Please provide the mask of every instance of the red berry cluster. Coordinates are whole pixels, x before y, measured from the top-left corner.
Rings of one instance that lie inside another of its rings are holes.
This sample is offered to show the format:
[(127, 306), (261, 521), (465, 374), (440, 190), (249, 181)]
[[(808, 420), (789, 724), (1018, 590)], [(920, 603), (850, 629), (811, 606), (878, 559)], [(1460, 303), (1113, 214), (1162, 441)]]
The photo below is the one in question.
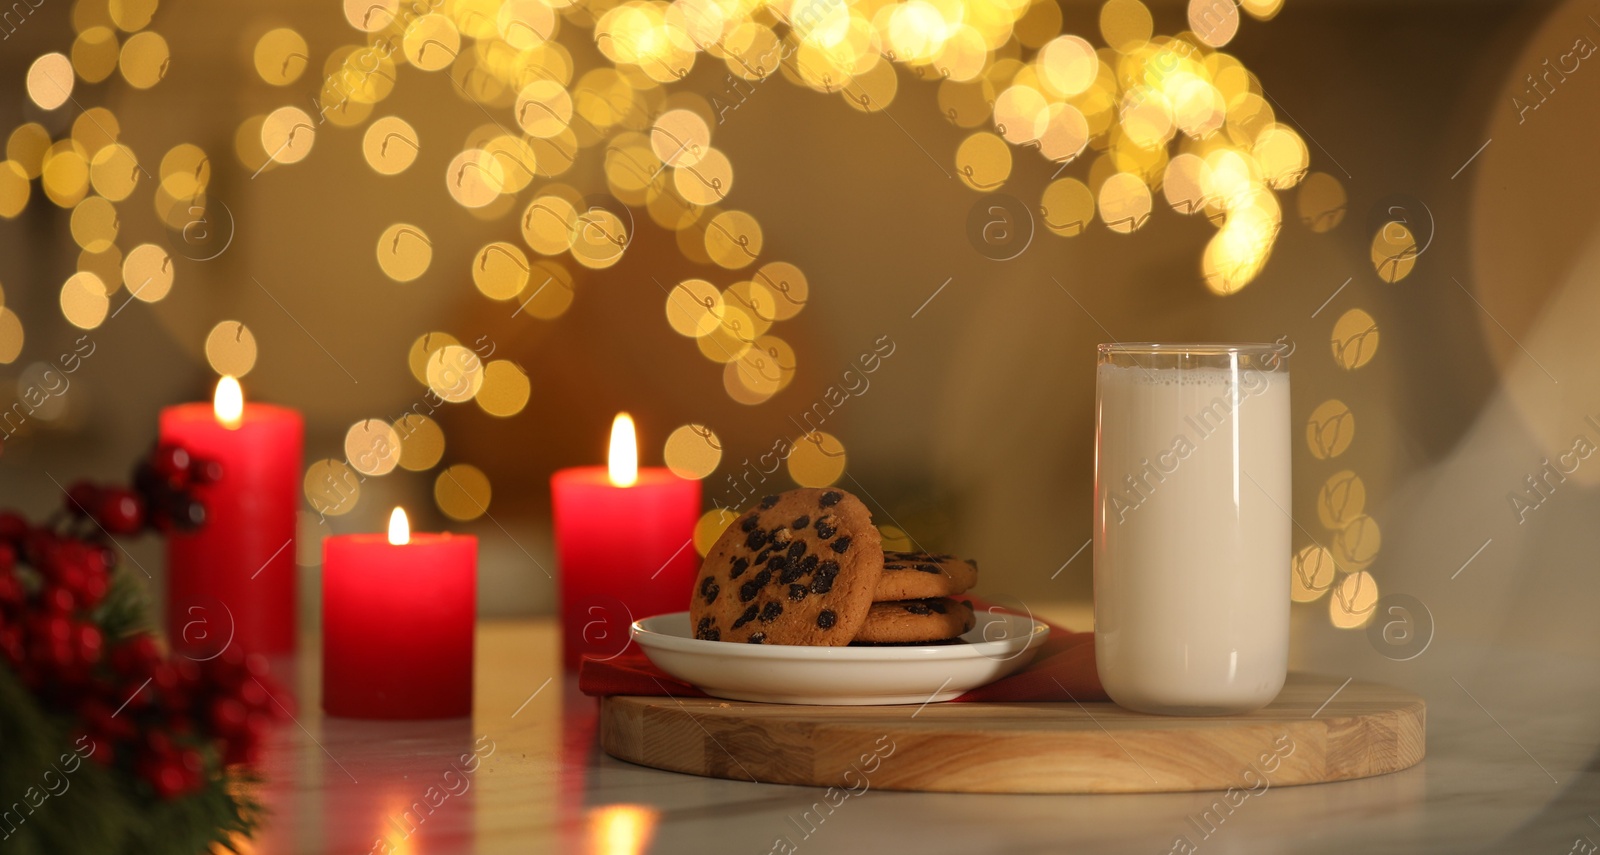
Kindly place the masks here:
[[(204, 520), (204, 507), (188, 495), (189, 486), (214, 481), (222, 474), (214, 463), (194, 460), (181, 448), (160, 445), (136, 470), (137, 490), (77, 483), (68, 490), (66, 524), (33, 526), (16, 513), (0, 512), (0, 663), (9, 665), (46, 710), (75, 721), (74, 739), (87, 736), (91, 759), (137, 775), (161, 798), (172, 798), (202, 789), (219, 764), (254, 763), (267, 727), (284, 711), (261, 658), (242, 654), (235, 646), (203, 661), (169, 653), (147, 632), (108, 639), (99, 621), (117, 558), (105, 536), (137, 533), (147, 526), (164, 531), (195, 526)], [(98, 523), (95, 527), (71, 524), (87, 517)]]

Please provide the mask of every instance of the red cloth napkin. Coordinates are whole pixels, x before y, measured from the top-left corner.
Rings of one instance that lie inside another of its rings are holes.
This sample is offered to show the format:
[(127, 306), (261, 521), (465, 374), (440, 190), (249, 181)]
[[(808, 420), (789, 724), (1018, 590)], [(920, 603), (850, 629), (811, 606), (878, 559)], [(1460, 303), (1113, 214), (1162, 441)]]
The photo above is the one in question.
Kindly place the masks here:
[[(1092, 632), (1072, 632), (1047, 622), (1052, 632), (1028, 667), (1007, 677), (963, 694), (952, 702), (1109, 701), (1099, 680), (1096, 667)], [(620, 695), (707, 697), (697, 689), (666, 674), (650, 662), (636, 646), (631, 646), (627, 651), (609, 660), (586, 659), (580, 664), (579, 687), (583, 693), (597, 697)]]

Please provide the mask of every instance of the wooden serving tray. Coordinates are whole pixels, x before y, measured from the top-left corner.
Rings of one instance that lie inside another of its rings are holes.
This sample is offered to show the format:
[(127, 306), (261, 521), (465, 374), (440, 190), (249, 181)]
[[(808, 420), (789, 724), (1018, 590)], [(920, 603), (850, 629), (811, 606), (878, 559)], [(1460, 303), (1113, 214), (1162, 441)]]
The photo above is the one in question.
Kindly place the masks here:
[(1267, 786), (1295, 785), (1368, 777), (1409, 768), (1425, 755), (1425, 705), (1422, 697), (1375, 683), (1293, 673), (1278, 698), (1265, 709), (1239, 717), (1185, 718), (1141, 714), (1107, 703), (948, 703), (917, 706), (796, 706), (690, 698), (619, 696), (601, 700), (601, 746), (614, 758), (665, 770), (746, 781), (862, 789), (990, 793), (1125, 793), (1239, 789), (1260, 792)]

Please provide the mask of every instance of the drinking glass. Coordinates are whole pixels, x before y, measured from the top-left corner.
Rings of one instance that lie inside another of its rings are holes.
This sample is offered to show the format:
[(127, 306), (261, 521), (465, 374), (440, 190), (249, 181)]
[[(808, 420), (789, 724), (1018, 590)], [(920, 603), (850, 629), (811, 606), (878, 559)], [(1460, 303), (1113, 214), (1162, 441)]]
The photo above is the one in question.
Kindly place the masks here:
[(1225, 715), (1255, 710), (1271, 702), (1285, 683), (1288, 657), (1291, 541), (1290, 402), (1287, 348), (1276, 344), (1101, 343), (1097, 371), (1094, 566), (1096, 659), (1102, 682), (1113, 701), (1132, 710), (1177, 715)]

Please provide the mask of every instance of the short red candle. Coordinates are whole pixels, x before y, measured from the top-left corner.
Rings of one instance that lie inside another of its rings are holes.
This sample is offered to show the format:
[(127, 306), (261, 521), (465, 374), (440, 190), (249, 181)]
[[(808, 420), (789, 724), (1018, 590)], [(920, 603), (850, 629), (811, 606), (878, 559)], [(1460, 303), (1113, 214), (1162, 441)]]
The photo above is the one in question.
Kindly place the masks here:
[(620, 654), (630, 643), (628, 624), (640, 618), (687, 609), (700, 559), (691, 541), (700, 513), (701, 493), (699, 481), (680, 479), (665, 468), (638, 468), (636, 484), (616, 487), (606, 465), (560, 469), (551, 479), (556, 546), (558, 555), (564, 666), (573, 670), (584, 656), (607, 658)]
[(373, 719), (426, 719), (468, 716), (472, 713), (477, 540), (471, 536), (420, 533), (397, 545), (378, 533), (326, 537), (322, 573), (323, 619), (323, 710), (331, 716)]
[(303, 419), (294, 409), (255, 403), (245, 404), (235, 428), (223, 424), (211, 403), (192, 403), (165, 408), (160, 415), (160, 442), (184, 446), (193, 456), (217, 460), (223, 468), (220, 482), (192, 488), (195, 496), (206, 505), (206, 523), (195, 532), (174, 534), (167, 538), (167, 623), (169, 639), (175, 646), (218, 652), (231, 641), (251, 653), (278, 654), (294, 651), (296, 643), (297, 575), (295, 533), (302, 467)]

